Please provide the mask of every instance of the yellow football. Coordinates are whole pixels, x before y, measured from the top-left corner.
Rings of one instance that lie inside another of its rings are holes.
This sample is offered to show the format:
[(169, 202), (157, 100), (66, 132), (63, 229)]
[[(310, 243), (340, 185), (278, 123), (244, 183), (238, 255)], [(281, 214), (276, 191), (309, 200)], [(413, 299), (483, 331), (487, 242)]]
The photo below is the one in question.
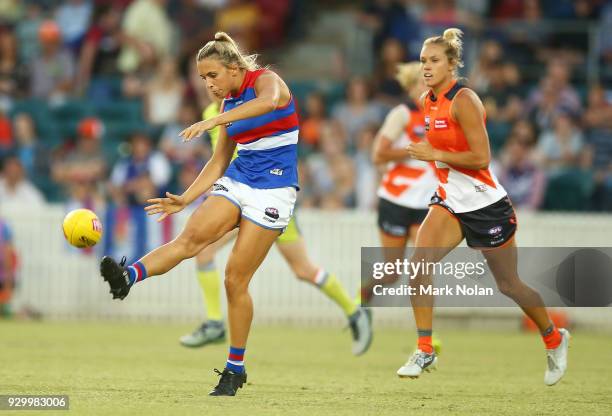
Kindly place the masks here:
[(78, 248), (82, 248), (91, 247), (98, 243), (102, 235), (102, 225), (98, 217), (93, 211), (86, 209), (77, 209), (68, 213), (64, 219), (63, 224), (63, 230), (66, 240), (72, 245)]

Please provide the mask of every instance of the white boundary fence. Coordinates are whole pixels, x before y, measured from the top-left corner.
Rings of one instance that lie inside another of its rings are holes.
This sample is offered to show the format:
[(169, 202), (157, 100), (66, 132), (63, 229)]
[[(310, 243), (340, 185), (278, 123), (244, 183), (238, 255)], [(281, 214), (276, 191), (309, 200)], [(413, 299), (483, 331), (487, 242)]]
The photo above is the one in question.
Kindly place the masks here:
[[(68, 248), (61, 231), (61, 222), (65, 214), (64, 207), (55, 205), (39, 210), (23, 209), (11, 212), (5, 211), (0, 214), (11, 224), (21, 260), (20, 275), (20, 287), (16, 300), (17, 306), (27, 304), (41, 311), (45, 317), (63, 319), (106, 319), (197, 321), (204, 317), (201, 293), (195, 277), (195, 265), (193, 260), (186, 261), (163, 277), (155, 277), (138, 285), (124, 301), (111, 301), (107, 287), (98, 274), (98, 260), (96, 256), (85, 256)], [(352, 294), (357, 294), (360, 272), (360, 247), (365, 246), (378, 246), (378, 241), (375, 214), (350, 211), (335, 212), (299, 210), (298, 221), (304, 234), (311, 257), (316, 263), (337, 274)], [(338, 309), (315, 289), (295, 279), (277, 251), (274, 248), (250, 284), (255, 306), (255, 322), (264, 324), (295, 323), (304, 325), (339, 324), (344, 319)], [(517, 239), (519, 246), (549, 247), (560, 246), (610, 246), (612, 242), (612, 215), (531, 213), (518, 213), (519, 227)], [(520, 317), (519, 308), (490, 308), (470, 309), (448, 308), (439, 311), (440, 322), (465, 325), (487, 322), (501, 322), (488, 318)], [(571, 309), (567, 311), (576, 323), (587, 328), (612, 331), (612, 308)], [(376, 323), (380, 325), (411, 325), (410, 311), (406, 309), (387, 308), (375, 310)], [(217, 257), (217, 264), (222, 272), (229, 250), (227, 246)], [(504, 320), (510, 325), (516, 325), (516, 319)], [(187, 216), (182, 216), (177, 223), (182, 224)]]

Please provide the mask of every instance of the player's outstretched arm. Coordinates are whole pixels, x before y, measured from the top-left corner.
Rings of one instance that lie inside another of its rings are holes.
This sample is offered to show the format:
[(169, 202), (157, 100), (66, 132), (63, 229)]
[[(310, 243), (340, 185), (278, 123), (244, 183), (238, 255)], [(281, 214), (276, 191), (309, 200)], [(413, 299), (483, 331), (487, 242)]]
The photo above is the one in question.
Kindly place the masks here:
[(147, 201), (150, 205), (144, 208), (150, 216), (151, 215), (162, 213), (157, 222), (161, 221), (170, 215), (180, 211), (195, 200), (209, 189), (213, 185), (215, 181), (221, 177), (227, 168), (230, 162), (235, 149), (236, 144), (227, 137), (225, 127), (221, 127), (217, 146), (210, 161), (206, 164), (198, 176), (185, 192), (181, 195), (175, 195), (167, 192), (165, 198), (154, 198)]

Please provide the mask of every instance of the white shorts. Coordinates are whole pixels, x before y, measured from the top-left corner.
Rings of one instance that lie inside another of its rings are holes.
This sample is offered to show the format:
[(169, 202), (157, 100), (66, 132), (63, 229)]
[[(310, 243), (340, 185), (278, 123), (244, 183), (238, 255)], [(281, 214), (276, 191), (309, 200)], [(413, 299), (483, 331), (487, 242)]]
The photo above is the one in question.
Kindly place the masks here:
[(224, 176), (217, 180), (213, 186), (209, 195), (221, 196), (226, 198), (240, 209), (242, 217), (251, 221), (264, 228), (271, 229), (284, 230), (287, 226), (292, 216), (294, 207), (296, 200), (297, 192), (294, 187), (290, 187), (267, 189), (258, 189), (236, 181), (228, 177)]

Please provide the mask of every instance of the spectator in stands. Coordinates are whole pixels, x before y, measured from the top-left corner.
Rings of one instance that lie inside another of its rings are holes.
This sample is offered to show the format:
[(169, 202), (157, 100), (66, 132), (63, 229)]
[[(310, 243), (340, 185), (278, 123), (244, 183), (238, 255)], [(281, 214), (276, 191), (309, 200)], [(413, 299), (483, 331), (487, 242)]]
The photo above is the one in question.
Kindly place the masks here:
[(75, 205), (87, 206), (96, 204), (101, 198), (99, 188), (105, 178), (107, 171), (106, 161), (100, 145), (104, 127), (101, 121), (95, 118), (86, 118), (79, 123), (77, 130), (78, 137), (73, 147), (66, 149), (52, 165), (51, 171), (54, 181), (64, 186)]
[[(599, 52), (603, 62), (608, 64), (612, 63), (612, 36), (609, 34), (612, 33), (612, 2), (607, 2), (604, 6), (601, 12), (601, 20), (600, 37), (599, 41), (600, 45), (600, 50)], [(612, 74), (609, 74), (608, 77), (612, 77)]]
[(20, 160), (16, 155), (9, 155), (3, 160), (0, 178), (0, 207), (11, 209), (22, 209), (25, 207), (34, 207), (43, 205), (45, 200), (42, 194), (27, 178)]
[(158, 65), (155, 76), (145, 85), (145, 113), (148, 122), (159, 127), (176, 121), (181, 104), (185, 85), (182, 79), (179, 75), (176, 61), (170, 57), (166, 57)]
[(171, 166), (162, 153), (154, 150), (151, 138), (144, 133), (134, 133), (131, 138), (131, 154), (117, 163), (112, 169), (110, 189), (115, 201), (118, 205), (141, 206), (145, 204), (146, 200), (163, 194), (171, 178)]
[(517, 207), (523, 209), (536, 210), (541, 207), (544, 198), (546, 186), (546, 177), (543, 170), (539, 166), (534, 163), (534, 146), (532, 141), (518, 135), (511, 135), (507, 140), (500, 158), (501, 166), (498, 173), (501, 184), (507, 191), (513, 204)]
[(305, 114), (301, 119), (300, 134), (300, 147), (307, 153), (317, 149), (321, 133), (322, 126), (328, 122), (326, 111), (325, 99), (322, 93), (316, 91), (309, 94), (306, 99)]
[(353, 162), (346, 152), (346, 141), (342, 134), (342, 130), (338, 124), (330, 121), (323, 126), (320, 141), (321, 153), (315, 153), (306, 158), (306, 164), (312, 184), (312, 198), (316, 206), (325, 209), (339, 209), (353, 206), (355, 178), (355, 167)]
[(67, 47), (76, 52), (79, 48), (89, 26), (93, 8), (90, 0), (65, 0), (57, 9), (55, 13), (55, 20), (60, 27), (64, 43)]
[(11, 152), (12, 152), (14, 145), (13, 131), (10, 120), (4, 113), (4, 112), (0, 110), (0, 158), (1, 158)]
[(144, 70), (156, 61), (162, 59), (171, 53), (172, 42), (174, 34), (174, 28), (166, 12), (165, 7), (167, 0), (135, 0), (126, 10), (122, 24), (123, 36), (123, 45), (118, 60), (118, 67), (124, 73), (130, 73), (140, 70)]
[(401, 43), (397, 39), (391, 38), (384, 41), (381, 52), (379, 68), (375, 75), (376, 93), (376, 98), (386, 105), (390, 108), (398, 104), (404, 96), (404, 90), (396, 79), (397, 65), (405, 61), (406, 57), (405, 51)]
[(5, 108), (12, 102), (12, 98), (17, 90), (17, 80), (19, 76), (17, 64), (18, 55), (17, 46), (17, 42), (13, 29), (7, 26), (0, 26), (0, 105)]
[(538, 143), (538, 158), (543, 167), (544, 167), (549, 178), (557, 176), (563, 173), (567, 170), (579, 165), (581, 155), (583, 150), (584, 142), (583, 134), (576, 124), (573, 115), (567, 111), (559, 111), (553, 118), (552, 128), (544, 130), (541, 134)]
[(39, 41), (39, 28), (43, 21), (42, 6), (35, 2), (27, 2), (24, 16), (15, 26), (14, 31), (17, 39), (19, 62), (27, 68), (30, 63), (39, 53), (40, 48)]
[(178, 118), (177, 122), (168, 124), (160, 135), (160, 149), (170, 161), (179, 164), (185, 163), (193, 159), (208, 160), (211, 155), (210, 147), (205, 143), (203, 139), (193, 140), (186, 142), (179, 135), (180, 132), (191, 125), (201, 120), (200, 113), (190, 102), (184, 100), (178, 114)]
[(351, 79), (347, 87), (347, 96), (346, 101), (339, 103), (334, 109), (332, 113), (332, 118), (338, 122), (345, 131), (348, 142), (347, 143), (349, 151), (354, 151), (356, 145), (358, 132), (368, 125), (374, 125), (379, 124), (382, 120), (383, 115), (380, 106), (371, 101), (369, 86), (366, 80), (360, 77), (356, 77)]
[(16, 114), (13, 121), (14, 127), (14, 134), (17, 145), (17, 153), (22, 164), (28, 176), (34, 178), (48, 174), (49, 153), (47, 148), (41, 142), (36, 134), (35, 125), (30, 115), (26, 113)]
[(528, 98), (525, 107), (526, 114), (542, 129), (550, 128), (553, 116), (563, 109), (578, 114), (581, 110), (581, 103), (578, 95), (575, 89), (569, 83), (571, 76), (571, 69), (565, 61), (559, 59), (555, 59), (549, 63), (545, 77), (541, 80), (539, 88), (535, 89)]
[(375, 208), (377, 203), (377, 190), (379, 182), (378, 172), (372, 161), (371, 157), (374, 140), (377, 133), (378, 126), (367, 126), (358, 133), (357, 151), (354, 157), (354, 164), (356, 173), (355, 194), (355, 205), (357, 209), (364, 210), (371, 210)]
[(509, 84), (506, 75), (505, 63), (498, 62), (491, 65), (488, 69), (488, 84), (481, 96), (486, 111), (487, 119), (499, 122), (512, 122), (518, 119), (523, 110), (522, 105), (522, 101), (515, 86)]
[(196, 52), (200, 49), (207, 40), (211, 39), (214, 34), (214, 24), (215, 16), (214, 9), (210, 7), (206, 7), (198, 0), (180, 0), (180, 5), (175, 9), (175, 13), (172, 19), (180, 29), (180, 42), (178, 58), (181, 65), (186, 61), (191, 61)]
[(593, 199), (593, 208), (597, 210), (612, 210), (612, 103), (605, 96), (605, 91), (601, 85), (595, 85), (590, 88), (588, 99), (588, 107), (583, 116), (583, 123), (587, 130), (587, 142), (592, 160), (592, 168), (594, 172), (595, 188)]
[(45, 99), (58, 100), (63, 99), (72, 92), (75, 70), (75, 64), (71, 53), (61, 47), (61, 34), (58, 25), (52, 21), (46, 21), (39, 27), (39, 38), (41, 45), (41, 52), (31, 61), (29, 69), (30, 83), (30, 92), (32, 96)]
[(481, 94), (487, 92), (490, 83), (491, 73), (497, 66), (501, 62), (503, 53), (501, 44), (495, 40), (489, 39), (490, 40), (485, 40), (479, 50), (478, 58), (469, 75), (470, 85), (474, 90)]
[(542, 23), (542, 14), (539, 0), (526, 0), (518, 2), (513, 0), (503, 2), (506, 3), (515, 3), (506, 9), (506, 18), (517, 18), (520, 20), (512, 22), (508, 27), (508, 32), (505, 44), (505, 59), (525, 65), (530, 64), (535, 64), (542, 46), (546, 44), (548, 40), (547, 36), (548, 34), (547, 28)]
[[(83, 45), (80, 52), (77, 82), (79, 93), (83, 94), (87, 91), (92, 77), (110, 77), (118, 75), (117, 61), (121, 45), (121, 10), (114, 6), (104, 5), (97, 7), (94, 13), (94, 22), (86, 34)], [(113, 87), (108, 84), (108, 80), (99, 79), (96, 88), (104, 91), (95, 91), (92, 98), (97, 98), (102, 94), (107, 97), (113, 92), (109, 90)]]
[(245, 0), (227, 0), (227, 5), (219, 10), (216, 17), (216, 25), (217, 30), (231, 33), (233, 39), (247, 51), (253, 51), (259, 48), (258, 24), (261, 18), (261, 12), (258, 7), (254, 2)]
[(410, 9), (406, 7), (405, 2), (396, 0), (367, 0), (363, 8), (363, 12), (359, 16), (359, 23), (365, 27), (372, 31), (374, 37), (373, 46), (373, 53), (377, 55), (386, 39), (393, 38), (398, 39), (408, 53), (408, 59), (414, 59), (418, 58), (422, 44), (422, 36), (420, 21), (412, 14)]
[(0, 318), (9, 318), (12, 314), (10, 304), (15, 286), (16, 277), (17, 257), (16, 250), (13, 243), (12, 231), (6, 222), (0, 217)]

